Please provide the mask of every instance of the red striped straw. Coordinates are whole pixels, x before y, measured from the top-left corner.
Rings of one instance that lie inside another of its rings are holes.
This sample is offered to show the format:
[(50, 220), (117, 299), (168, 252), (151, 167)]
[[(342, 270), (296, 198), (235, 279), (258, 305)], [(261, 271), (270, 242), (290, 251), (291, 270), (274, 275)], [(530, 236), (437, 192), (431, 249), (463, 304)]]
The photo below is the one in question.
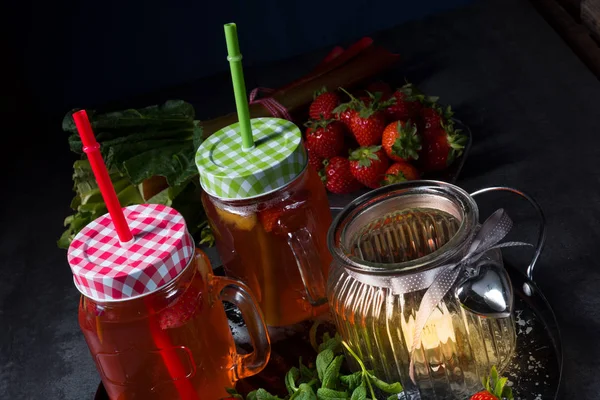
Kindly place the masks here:
[(131, 242), (133, 237), (125, 218), (115, 190), (110, 179), (109, 174), (100, 152), (100, 146), (96, 140), (90, 123), (87, 114), (85, 110), (81, 110), (74, 113), (73, 117), (83, 144), (83, 150), (87, 155), (101, 193), (117, 232), (119, 239), (122, 244)]

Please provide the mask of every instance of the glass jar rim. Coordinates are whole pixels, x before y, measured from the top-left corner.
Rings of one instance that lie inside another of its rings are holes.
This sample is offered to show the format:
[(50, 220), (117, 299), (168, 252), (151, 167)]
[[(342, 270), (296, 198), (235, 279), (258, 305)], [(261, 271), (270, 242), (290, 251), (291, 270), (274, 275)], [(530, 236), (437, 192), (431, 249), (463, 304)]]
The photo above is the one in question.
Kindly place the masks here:
[[(445, 182), (429, 180), (406, 182), (385, 186), (367, 193), (357, 198), (349, 204), (337, 215), (328, 231), (327, 242), (329, 250), (335, 260), (347, 268), (359, 273), (382, 275), (397, 275), (412, 274), (441, 266), (463, 250), (474, 233), (478, 223), (479, 213), (477, 205), (474, 200), (466, 191), (455, 185)], [(425, 256), (411, 260), (397, 263), (380, 263), (362, 260), (349, 255), (343, 244), (352, 222), (365, 213), (372, 210), (383, 202), (399, 196), (408, 196), (411, 195), (435, 196), (451, 202), (460, 212), (460, 225), (457, 231), (450, 240), (438, 249)]]

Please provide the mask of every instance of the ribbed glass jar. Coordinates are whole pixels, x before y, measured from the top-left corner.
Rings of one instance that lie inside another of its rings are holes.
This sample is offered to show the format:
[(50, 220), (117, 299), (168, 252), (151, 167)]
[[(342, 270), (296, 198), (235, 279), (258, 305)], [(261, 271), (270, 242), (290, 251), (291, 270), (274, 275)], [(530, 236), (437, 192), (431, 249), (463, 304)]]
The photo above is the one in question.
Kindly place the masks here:
[[(409, 399), (465, 399), (480, 387), (481, 378), (488, 373), (493, 365), (500, 369), (506, 367), (514, 351), (516, 340), (514, 318), (483, 318), (464, 309), (456, 298), (454, 287), (449, 291), (430, 316), (422, 334), (421, 342), (414, 352), (415, 383), (409, 377), (410, 354), (416, 316), (422, 298), (427, 289), (399, 293), (391, 282), (401, 277), (406, 281), (424, 277), (423, 273), (461, 259), (478, 227), (478, 208), (473, 199), (460, 188), (446, 183), (422, 181), (389, 186), (371, 192), (355, 200), (338, 215), (329, 231), (328, 244), (334, 259), (328, 281), (328, 299), (337, 328), (342, 337), (377, 375), (389, 382), (400, 381)], [(502, 263), (501, 254), (498, 250), (488, 252), (484, 257), (495, 263)]]

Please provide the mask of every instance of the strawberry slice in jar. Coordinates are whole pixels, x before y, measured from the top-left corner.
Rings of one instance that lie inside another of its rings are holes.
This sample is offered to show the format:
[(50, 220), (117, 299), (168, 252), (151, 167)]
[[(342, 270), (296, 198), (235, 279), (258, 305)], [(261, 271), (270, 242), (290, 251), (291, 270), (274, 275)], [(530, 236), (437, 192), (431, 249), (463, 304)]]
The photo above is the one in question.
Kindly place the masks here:
[(265, 231), (280, 235), (286, 235), (303, 228), (306, 224), (307, 215), (310, 211), (308, 202), (309, 200), (309, 193), (305, 190), (295, 193), (289, 198), (258, 212), (258, 218), (262, 226)]
[(176, 297), (171, 305), (163, 310), (158, 315), (158, 321), (161, 329), (172, 329), (180, 327), (187, 323), (200, 310), (202, 303), (201, 293), (191, 288), (181, 295)]

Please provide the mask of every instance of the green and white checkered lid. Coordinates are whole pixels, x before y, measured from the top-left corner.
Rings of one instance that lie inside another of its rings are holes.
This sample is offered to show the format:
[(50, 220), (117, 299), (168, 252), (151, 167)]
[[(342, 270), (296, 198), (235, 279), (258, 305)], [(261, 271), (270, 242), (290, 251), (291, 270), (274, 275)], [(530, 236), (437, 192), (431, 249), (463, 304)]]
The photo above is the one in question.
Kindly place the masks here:
[(274, 118), (258, 118), (250, 120), (255, 146), (248, 150), (242, 150), (242, 142), (239, 123), (232, 124), (214, 133), (198, 148), (195, 160), (200, 176), (200, 182), (204, 190), (210, 195), (225, 199), (245, 199), (271, 192), (284, 186), (296, 178), (304, 169), (307, 163), (307, 156), (302, 141), (301, 131), (295, 124), (287, 120)]

